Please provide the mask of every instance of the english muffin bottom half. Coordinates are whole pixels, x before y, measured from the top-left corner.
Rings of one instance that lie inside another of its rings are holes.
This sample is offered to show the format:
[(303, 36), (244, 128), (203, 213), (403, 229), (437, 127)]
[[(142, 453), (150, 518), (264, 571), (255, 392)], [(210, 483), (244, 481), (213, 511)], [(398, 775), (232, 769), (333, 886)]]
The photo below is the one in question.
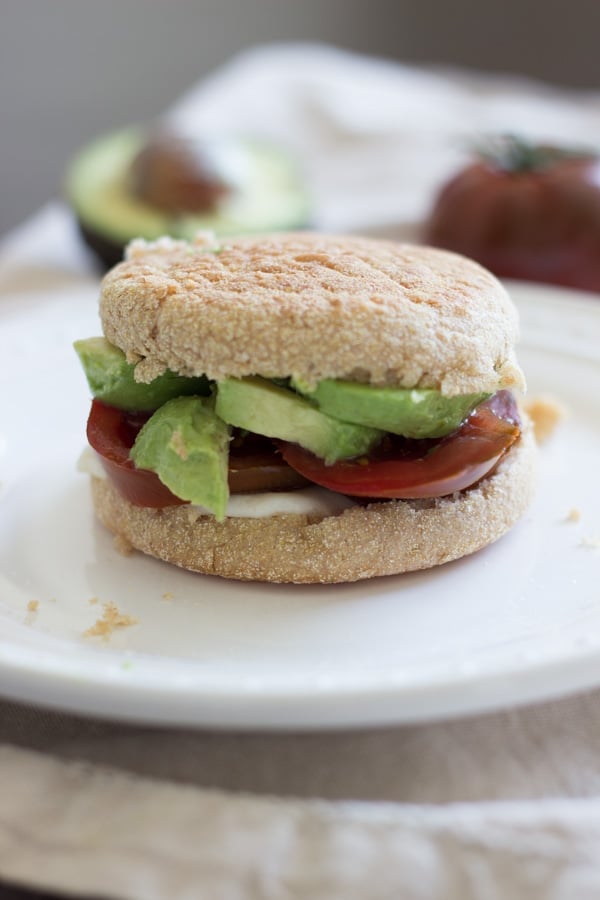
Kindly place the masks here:
[(92, 476), (92, 494), (98, 518), (126, 545), (189, 570), (237, 579), (300, 583), (337, 583), (431, 567), (474, 552), (502, 536), (523, 514), (531, 499), (536, 454), (532, 431), (514, 396), (525, 387), (514, 349), (518, 334), (517, 312), (504, 288), (489, 272), (465, 258), (441, 250), (358, 237), (289, 233), (221, 240), (203, 234), (191, 243), (164, 238), (151, 243), (133, 241), (124, 260), (103, 278), (99, 308), (104, 335), (75, 342), (93, 395), (87, 433), (91, 449), (85, 466)]

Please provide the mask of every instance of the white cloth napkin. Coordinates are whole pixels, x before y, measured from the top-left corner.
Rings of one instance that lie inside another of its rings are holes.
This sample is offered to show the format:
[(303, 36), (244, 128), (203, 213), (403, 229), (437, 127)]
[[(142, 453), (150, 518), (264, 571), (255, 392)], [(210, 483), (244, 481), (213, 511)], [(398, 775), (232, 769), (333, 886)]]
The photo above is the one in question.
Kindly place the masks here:
[(249, 133), (269, 137), (293, 149), (304, 166), (315, 202), (315, 223), (326, 230), (351, 230), (420, 221), (428, 210), (432, 193), (453, 167), (460, 164), (485, 135), (511, 132), (537, 139), (581, 145), (600, 145), (600, 95), (555, 90), (515, 78), (496, 78), (457, 71), (412, 68), (318, 45), (289, 45), (252, 49), (194, 88), (169, 111), (167, 118), (191, 133)]
[(211, 733), (145, 728), (83, 720), (3, 703), (0, 712), (0, 877), (32, 886), (82, 895), (141, 900), (378, 900), (586, 900), (600, 895), (600, 762), (597, 751), (600, 728), (600, 692), (536, 707), (447, 723), (348, 733), (285, 735)]
[[(229, 734), (145, 728), (98, 722), (0, 702), (0, 877), (55, 891), (115, 898), (319, 900), (399, 898), (565, 900), (600, 896), (600, 692), (532, 708), (449, 723), (336, 734)], [(544, 138), (600, 144), (600, 97), (554, 91), (521, 81), (414, 69), (312, 45), (262, 48), (247, 53), (192, 90), (168, 114), (188, 129), (255, 133), (287, 143), (300, 158), (315, 200), (315, 225), (334, 230), (400, 227), (420, 220), (439, 181), (463, 158), (474, 135), (506, 129)], [(0, 253), (0, 295), (92, 281), (97, 277), (66, 208), (56, 203), (5, 240)]]
[(5, 876), (39, 886), (94, 896), (179, 900), (307, 898), (317, 900), (423, 900), (434, 897), (456, 900), (592, 898), (600, 892), (600, 872), (597, 865), (600, 836), (600, 806), (597, 801), (545, 800), (534, 803), (485, 803), (430, 807), (411, 805), (306, 802), (230, 794), (162, 783), (80, 763), (69, 763), (9, 747), (0, 747), (0, 783), (4, 796), (0, 826), (0, 863)]

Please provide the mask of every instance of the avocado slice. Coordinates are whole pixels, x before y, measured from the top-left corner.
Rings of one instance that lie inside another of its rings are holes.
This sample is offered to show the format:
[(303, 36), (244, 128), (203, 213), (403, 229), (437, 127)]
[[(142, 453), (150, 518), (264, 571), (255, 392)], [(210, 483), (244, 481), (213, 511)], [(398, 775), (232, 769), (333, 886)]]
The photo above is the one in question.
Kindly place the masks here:
[(228, 482), (228, 450), (230, 438), (230, 429), (214, 412), (212, 398), (189, 396), (175, 398), (168, 401), (155, 412), (138, 433), (130, 455), (137, 467), (154, 471), (162, 482), (178, 497), (205, 508), (213, 513), (218, 521), (224, 520), (229, 495)]
[(121, 409), (132, 411), (153, 411), (171, 398), (182, 395), (208, 395), (210, 391), (208, 380), (203, 376), (195, 378), (184, 377), (168, 370), (150, 383), (136, 382), (134, 376), (134, 366), (128, 363), (124, 353), (118, 348), (111, 344), (103, 337), (93, 337), (74, 342), (74, 347), (82, 364), (89, 385), (94, 397), (106, 403)]
[(339, 421), (318, 410), (307, 400), (290, 390), (258, 376), (252, 376), (241, 379), (228, 379), (218, 382), (215, 411), (225, 422), (258, 434), (299, 444), (330, 464), (340, 459), (359, 456), (369, 451), (382, 437), (382, 432), (374, 428)]
[(305, 394), (317, 404), (322, 412), (341, 421), (355, 423), (415, 439), (435, 438), (442, 437), (456, 430), (473, 408), (490, 395), (483, 393), (445, 397), (436, 389), (407, 389), (391, 387), (382, 387), (342, 380), (326, 379), (319, 382), (315, 390)]
[(139, 199), (133, 192), (130, 178), (132, 162), (144, 145), (146, 136), (142, 128), (131, 128), (111, 133), (99, 138), (82, 150), (72, 163), (67, 173), (65, 189), (67, 199), (75, 213), (84, 239), (107, 266), (121, 260), (124, 247), (132, 238), (141, 237), (151, 241), (166, 234), (176, 238), (192, 239), (199, 230), (210, 230), (219, 236), (289, 230), (306, 227), (310, 214), (310, 205), (307, 192), (294, 160), (280, 147), (255, 140), (237, 138), (236, 145), (246, 160), (244, 179), (210, 211), (202, 213), (165, 211)]

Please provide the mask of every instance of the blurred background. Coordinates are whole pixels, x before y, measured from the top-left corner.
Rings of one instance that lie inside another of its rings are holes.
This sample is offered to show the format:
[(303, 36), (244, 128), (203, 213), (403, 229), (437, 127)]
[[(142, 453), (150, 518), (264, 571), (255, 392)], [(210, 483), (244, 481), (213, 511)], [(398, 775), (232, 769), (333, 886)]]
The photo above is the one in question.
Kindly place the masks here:
[(471, 69), (520, 74), (558, 86), (596, 90), (600, 87), (600, 56), (598, 52), (600, 5), (596, 0), (511, 0), (499, 3), (482, 0), (394, 0), (301, 0), (169, 0), (0, 0), (0, 109), (2, 114), (0, 234), (13, 227), (60, 192), (66, 162), (78, 148), (100, 132), (134, 121), (146, 122), (156, 116), (191, 85), (248, 46), (279, 41), (318, 41), (407, 63), (462, 66)]

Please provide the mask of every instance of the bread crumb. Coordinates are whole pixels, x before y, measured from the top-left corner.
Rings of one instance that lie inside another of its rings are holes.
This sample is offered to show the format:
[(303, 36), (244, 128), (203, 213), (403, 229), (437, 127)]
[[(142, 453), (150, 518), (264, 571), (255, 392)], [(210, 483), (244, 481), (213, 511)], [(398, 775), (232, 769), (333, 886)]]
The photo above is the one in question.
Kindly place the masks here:
[(39, 608), (39, 601), (36, 599), (31, 599), (27, 604), (26, 608), (27, 612), (24, 620), (24, 624), (28, 625), (32, 625), (37, 615)]
[(578, 507), (574, 507), (569, 510), (563, 521), (569, 523), (575, 523), (580, 521), (581, 517), (581, 511)]
[(176, 239), (169, 236), (162, 236), (152, 241), (148, 241), (142, 238), (135, 238), (126, 246), (124, 255), (126, 260), (130, 260), (145, 256), (150, 252), (167, 255), (177, 250), (190, 252), (196, 249), (219, 250), (219, 243), (213, 230), (204, 229), (196, 232), (192, 242)]
[(83, 632), (83, 637), (100, 637), (104, 640), (107, 641), (116, 629), (132, 626), (139, 622), (136, 618), (126, 614), (121, 613), (115, 604), (110, 602), (102, 603), (103, 611), (102, 616), (89, 628)]
[(169, 601), (170, 601), (174, 599), (174, 595), (171, 591), (167, 591), (162, 594), (162, 599)]
[(124, 556), (128, 556), (132, 555), (134, 549), (131, 543), (127, 539), (120, 535), (115, 535), (113, 539), (113, 545), (116, 551)]
[(556, 429), (560, 422), (566, 418), (567, 412), (566, 408), (556, 399), (548, 395), (539, 395), (529, 399), (524, 402), (524, 409), (532, 420), (536, 439), (540, 445), (550, 438)]
[(91, 605), (96, 605), (99, 601), (98, 602), (98, 597), (94, 596), (90, 598), (89, 597), (88, 603)]
[(142, 238), (136, 238), (129, 242), (125, 249), (124, 256), (126, 260), (130, 260), (145, 256), (148, 252), (161, 253), (169, 253), (177, 249), (186, 249), (187, 243), (173, 238), (169, 236), (163, 236), (153, 241), (147, 241)]
[(581, 546), (584, 547), (597, 550), (600, 550), (600, 535), (595, 535), (593, 536), (583, 537), (581, 541)]

